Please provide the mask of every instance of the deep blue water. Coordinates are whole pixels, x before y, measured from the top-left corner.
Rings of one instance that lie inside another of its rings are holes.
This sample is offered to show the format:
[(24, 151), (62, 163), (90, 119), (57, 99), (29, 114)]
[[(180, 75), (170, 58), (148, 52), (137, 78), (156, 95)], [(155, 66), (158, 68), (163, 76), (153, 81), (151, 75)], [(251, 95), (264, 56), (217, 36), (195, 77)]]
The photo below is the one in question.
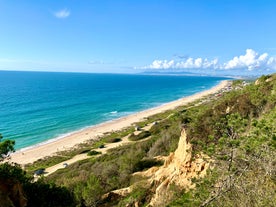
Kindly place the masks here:
[(226, 78), (215, 77), (171, 76), (137, 75), (99, 74), (67, 73), (27, 72), (14, 72), (0, 71), (0, 133), (6, 138), (15, 140), (17, 149), (23, 148), (43, 142), (83, 128), (121, 117), (139, 111), (154, 107), (210, 88)]

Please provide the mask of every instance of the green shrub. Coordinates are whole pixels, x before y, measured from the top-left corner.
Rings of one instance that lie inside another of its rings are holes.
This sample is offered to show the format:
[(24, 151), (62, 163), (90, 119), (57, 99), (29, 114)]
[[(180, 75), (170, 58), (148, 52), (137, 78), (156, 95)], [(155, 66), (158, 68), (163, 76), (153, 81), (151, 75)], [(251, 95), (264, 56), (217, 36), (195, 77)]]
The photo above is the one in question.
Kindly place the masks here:
[(80, 151), (80, 154), (84, 154), (89, 152), (91, 150), (89, 149), (84, 149)]
[(150, 136), (151, 136), (151, 132), (149, 131), (142, 131), (142, 132), (137, 135), (136, 136), (133, 132), (129, 137), (129, 140), (134, 141), (136, 141), (141, 140)]
[(87, 155), (90, 156), (101, 154), (102, 153), (94, 150), (92, 150), (88, 152)]
[(146, 169), (150, 168), (154, 166), (159, 166), (163, 165), (164, 162), (160, 160), (158, 160), (151, 158), (145, 158), (147, 159), (143, 159), (137, 162), (134, 167), (134, 172), (138, 171), (142, 171)]
[(105, 141), (108, 143), (114, 143), (122, 141), (122, 139), (117, 137), (113, 138), (110, 138)]
[[(16, 192), (16, 199), (10, 202), (16, 201), (16, 203), (10, 203), (6, 206), (19, 206), (19, 201), (20, 195), (22, 197), (22, 193), (27, 202), (27, 207), (35, 207), (39, 206), (48, 207), (57, 207), (66, 206), (71, 207), (76, 206), (76, 203), (74, 197), (70, 191), (65, 187), (58, 186), (55, 184), (50, 184), (46, 182), (42, 179), (40, 179), (36, 182), (33, 182), (32, 177), (26, 175), (26, 172), (21, 169), (19, 165), (15, 164), (12, 165), (7, 163), (3, 163), (5, 164), (0, 164), (0, 176), (1, 184), (5, 183), (7, 187), (5, 190), (12, 196), (12, 192)], [(21, 188), (23, 192), (19, 192)], [(4, 202), (1, 199), (0, 202)]]

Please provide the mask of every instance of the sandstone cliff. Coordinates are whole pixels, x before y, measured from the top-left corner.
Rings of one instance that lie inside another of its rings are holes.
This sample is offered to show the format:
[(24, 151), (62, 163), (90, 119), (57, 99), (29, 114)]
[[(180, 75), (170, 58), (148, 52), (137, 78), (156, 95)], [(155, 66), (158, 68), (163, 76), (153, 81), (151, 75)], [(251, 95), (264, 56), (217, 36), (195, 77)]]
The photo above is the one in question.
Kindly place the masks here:
[(178, 145), (178, 147), (175, 152), (170, 154), (165, 160), (164, 165), (156, 169), (155, 171), (151, 169), (145, 172), (140, 173), (142, 174), (149, 175), (149, 182), (155, 186), (155, 191), (151, 200), (149, 206), (161, 206), (167, 202), (171, 198), (171, 194), (170, 187), (174, 185), (182, 189), (189, 189), (195, 187), (191, 180), (193, 178), (198, 178), (204, 176), (209, 165), (208, 158), (202, 155), (198, 155), (192, 160), (192, 148), (191, 144), (187, 142), (187, 138), (185, 130), (183, 128), (181, 135)]
[[(145, 171), (136, 173), (133, 175), (145, 177), (147, 180), (146, 186), (148, 186), (151, 193), (150, 201), (148, 206), (156, 207), (165, 206), (168, 201), (172, 200), (173, 192), (173, 187), (188, 190), (196, 186), (192, 183), (192, 178), (199, 178), (205, 175), (210, 163), (210, 159), (206, 156), (201, 154), (194, 157), (192, 157), (192, 145), (188, 142), (185, 130), (183, 129), (179, 140), (178, 147), (175, 152), (172, 153), (168, 156), (163, 158), (164, 160), (164, 165), (159, 167), (153, 167)], [(105, 198), (109, 196), (114, 197), (114, 194), (121, 197), (124, 197), (131, 193), (133, 185), (132, 187), (117, 190), (105, 195)], [(127, 206), (139, 206), (139, 202), (135, 202)]]

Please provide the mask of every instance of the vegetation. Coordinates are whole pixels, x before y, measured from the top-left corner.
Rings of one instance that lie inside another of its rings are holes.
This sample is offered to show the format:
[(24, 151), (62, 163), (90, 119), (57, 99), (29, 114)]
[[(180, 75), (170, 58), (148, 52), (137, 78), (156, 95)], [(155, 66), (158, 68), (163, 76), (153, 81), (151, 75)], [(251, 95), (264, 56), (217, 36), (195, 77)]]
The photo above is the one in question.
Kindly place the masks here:
[(79, 154), (86, 153), (87, 153), (92, 149), (100, 148), (104, 148), (105, 143), (109, 143), (118, 142), (122, 139), (118, 137), (123, 137), (133, 132), (134, 130), (133, 128), (129, 128), (121, 131), (109, 133), (107, 134), (103, 137), (101, 139), (91, 140), (89, 142), (80, 144), (76, 148), (65, 151), (61, 151), (57, 153), (57, 155), (40, 159), (31, 164), (29, 164), (25, 165), (25, 170), (26, 168), (27, 172), (32, 172), (36, 169), (43, 168), (47, 168), (67, 160)]
[(56, 185), (52, 183), (46, 182), (42, 179), (38, 180), (37, 182), (33, 182), (33, 178), (27, 175), (25, 171), (22, 170), (20, 166), (15, 164), (13, 165), (6, 163), (0, 165), (0, 200), (1, 206), (25, 206), (26, 203), (28, 207), (35, 207), (39, 206), (46, 207), (76, 206), (76, 203), (74, 197), (67, 188)]
[(100, 154), (102, 153), (94, 150), (92, 150), (88, 152), (87, 155), (91, 156)]
[(1, 161), (8, 157), (8, 156), (10, 152), (14, 152), (14, 149), (15, 141), (10, 140), (6, 140), (2, 141), (3, 137), (0, 133), (0, 161)]
[[(159, 166), (164, 163), (156, 157), (168, 155), (176, 149), (182, 128), (185, 127), (188, 140), (192, 145), (192, 151), (193, 155), (202, 153), (208, 155), (213, 160), (205, 178), (191, 180), (197, 187), (191, 190), (183, 189), (178, 186), (171, 186), (172, 199), (165, 202), (163, 206), (276, 206), (276, 149), (276, 75), (262, 77), (248, 85), (244, 86), (242, 81), (234, 81), (233, 85), (235, 89), (215, 99), (207, 98), (204, 103), (183, 107), (150, 117), (145, 122), (135, 124), (140, 127), (158, 121), (149, 131), (143, 131), (136, 135), (132, 134), (129, 138), (135, 142), (109, 150), (107, 154), (92, 157), (70, 165), (35, 183), (30, 182), (31, 178), (17, 166), (12, 166), (15, 170), (16, 178), (23, 186), (31, 206), (42, 206), (38, 202), (44, 203), (48, 197), (57, 197), (52, 206), (146, 206), (152, 197), (154, 185), (150, 185), (145, 178), (133, 173), (146, 170), (154, 166)], [(133, 127), (120, 132), (115, 132), (107, 135), (102, 139), (81, 150), (89, 149), (88, 154), (95, 155), (96, 151), (92, 149), (98, 148), (106, 143), (118, 141), (123, 137), (134, 132)], [(121, 196), (110, 193), (114, 190), (124, 188), (132, 186), (132, 192), (125, 196)], [(42, 194), (45, 190), (42, 200), (32, 200), (31, 194), (38, 191)], [(15, 176), (10, 171), (7, 176)], [(70, 202), (65, 204), (63, 199)], [(1, 171), (2, 176), (7, 175)]]
[(276, 127), (275, 123), (276, 113), (275, 107), (276, 101), (276, 76), (262, 76), (256, 84), (253, 83), (242, 90), (234, 91), (228, 94), (222, 99), (215, 102), (213, 106), (208, 106), (204, 108), (193, 109), (193, 115), (189, 114), (189, 120), (187, 124), (189, 126), (189, 133), (191, 141), (195, 150), (199, 151), (203, 151), (214, 159), (213, 169), (209, 170), (208, 177), (194, 182), (198, 185), (194, 190), (187, 192), (183, 192), (182, 196), (171, 203), (169, 206), (275, 206), (276, 202), (275, 155), (276, 157), (275, 146)]
[(152, 134), (148, 131), (142, 131), (142, 132), (136, 135), (133, 133), (129, 136), (129, 140), (133, 141), (137, 141), (148, 137)]
[(109, 138), (111, 139), (107, 140), (107, 143), (114, 143), (122, 141), (122, 139), (117, 137), (113, 138)]

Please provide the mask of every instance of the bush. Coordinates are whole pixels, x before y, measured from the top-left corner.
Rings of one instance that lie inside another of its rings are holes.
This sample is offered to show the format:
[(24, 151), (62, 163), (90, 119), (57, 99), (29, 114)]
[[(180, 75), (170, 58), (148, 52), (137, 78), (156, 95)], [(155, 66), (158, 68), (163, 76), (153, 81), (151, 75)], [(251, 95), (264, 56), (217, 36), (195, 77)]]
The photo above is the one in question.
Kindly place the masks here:
[(122, 141), (122, 139), (120, 138), (110, 138), (105, 141), (108, 143), (114, 143)]
[(162, 131), (162, 132), (159, 133), (162, 134), (162, 137), (158, 139), (152, 145), (148, 152), (148, 156), (151, 157), (160, 156), (158, 155), (165, 156), (170, 154), (168, 153), (175, 151), (178, 145), (178, 143), (180, 135), (180, 129), (176, 126)]
[(98, 148), (102, 149), (100, 148), (105, 148), (105, 145), (104, 144), (100, 144), (98, 147)]
[(102, 153), (94, 150), (91, 151), (90, 151), (86, 154), (89, 156), (91, 156), (100, 154)]
[[(13, 204), (9, 204), (9, 206), (19, 206), (18, 200), (26, 199), (28, 207), (34, 207), (39, 206), (48, 207), (57, 207), (66, 206), (70, 207), (76, 206), (76, 203), (74, 197), (69, 190), (65, 187), (61, 187), (54, 184), (50, 184), (46, 182), (42, 179), (40, 179), (36, 182), (32, 182), (32, 177), (26, 175), (26, 172), (21, 169), (19, 165), (15, 164), (12, 165), (7, 163), (3, 163), (5, 164), (0, 164), (0, 177), (1, 183), (6, 182), (8, 189), (6, 189), (10, 195), (14, 190), (17, 194), (17, 198), (12, 200)], [(4, 202), (1, 199), (0, 202)], [(23, 189), (23, 192), (20, 190)]]
[(163, 161), (154, 159), (152, 158), (145, 158), (147, 159), (143, 159), (136, 163), (134, 167), (134, 172), (140, 171), (144, 171), (142, 170), (148, 169), (154, 166), (159, 166), (163, 165)]
[(79, 152), (81, 153), (78, 154), (82, 154), (87, 153), (91, 150), (89, 149), (85, 149)]
[(151, 134), (149, 131), (142, 131), (142, 132), (137, 135), (136, 135), (132, 133), (129, 138), (129, 140), (133, 141), (137, 141), (148, 137), (152, 135)]

